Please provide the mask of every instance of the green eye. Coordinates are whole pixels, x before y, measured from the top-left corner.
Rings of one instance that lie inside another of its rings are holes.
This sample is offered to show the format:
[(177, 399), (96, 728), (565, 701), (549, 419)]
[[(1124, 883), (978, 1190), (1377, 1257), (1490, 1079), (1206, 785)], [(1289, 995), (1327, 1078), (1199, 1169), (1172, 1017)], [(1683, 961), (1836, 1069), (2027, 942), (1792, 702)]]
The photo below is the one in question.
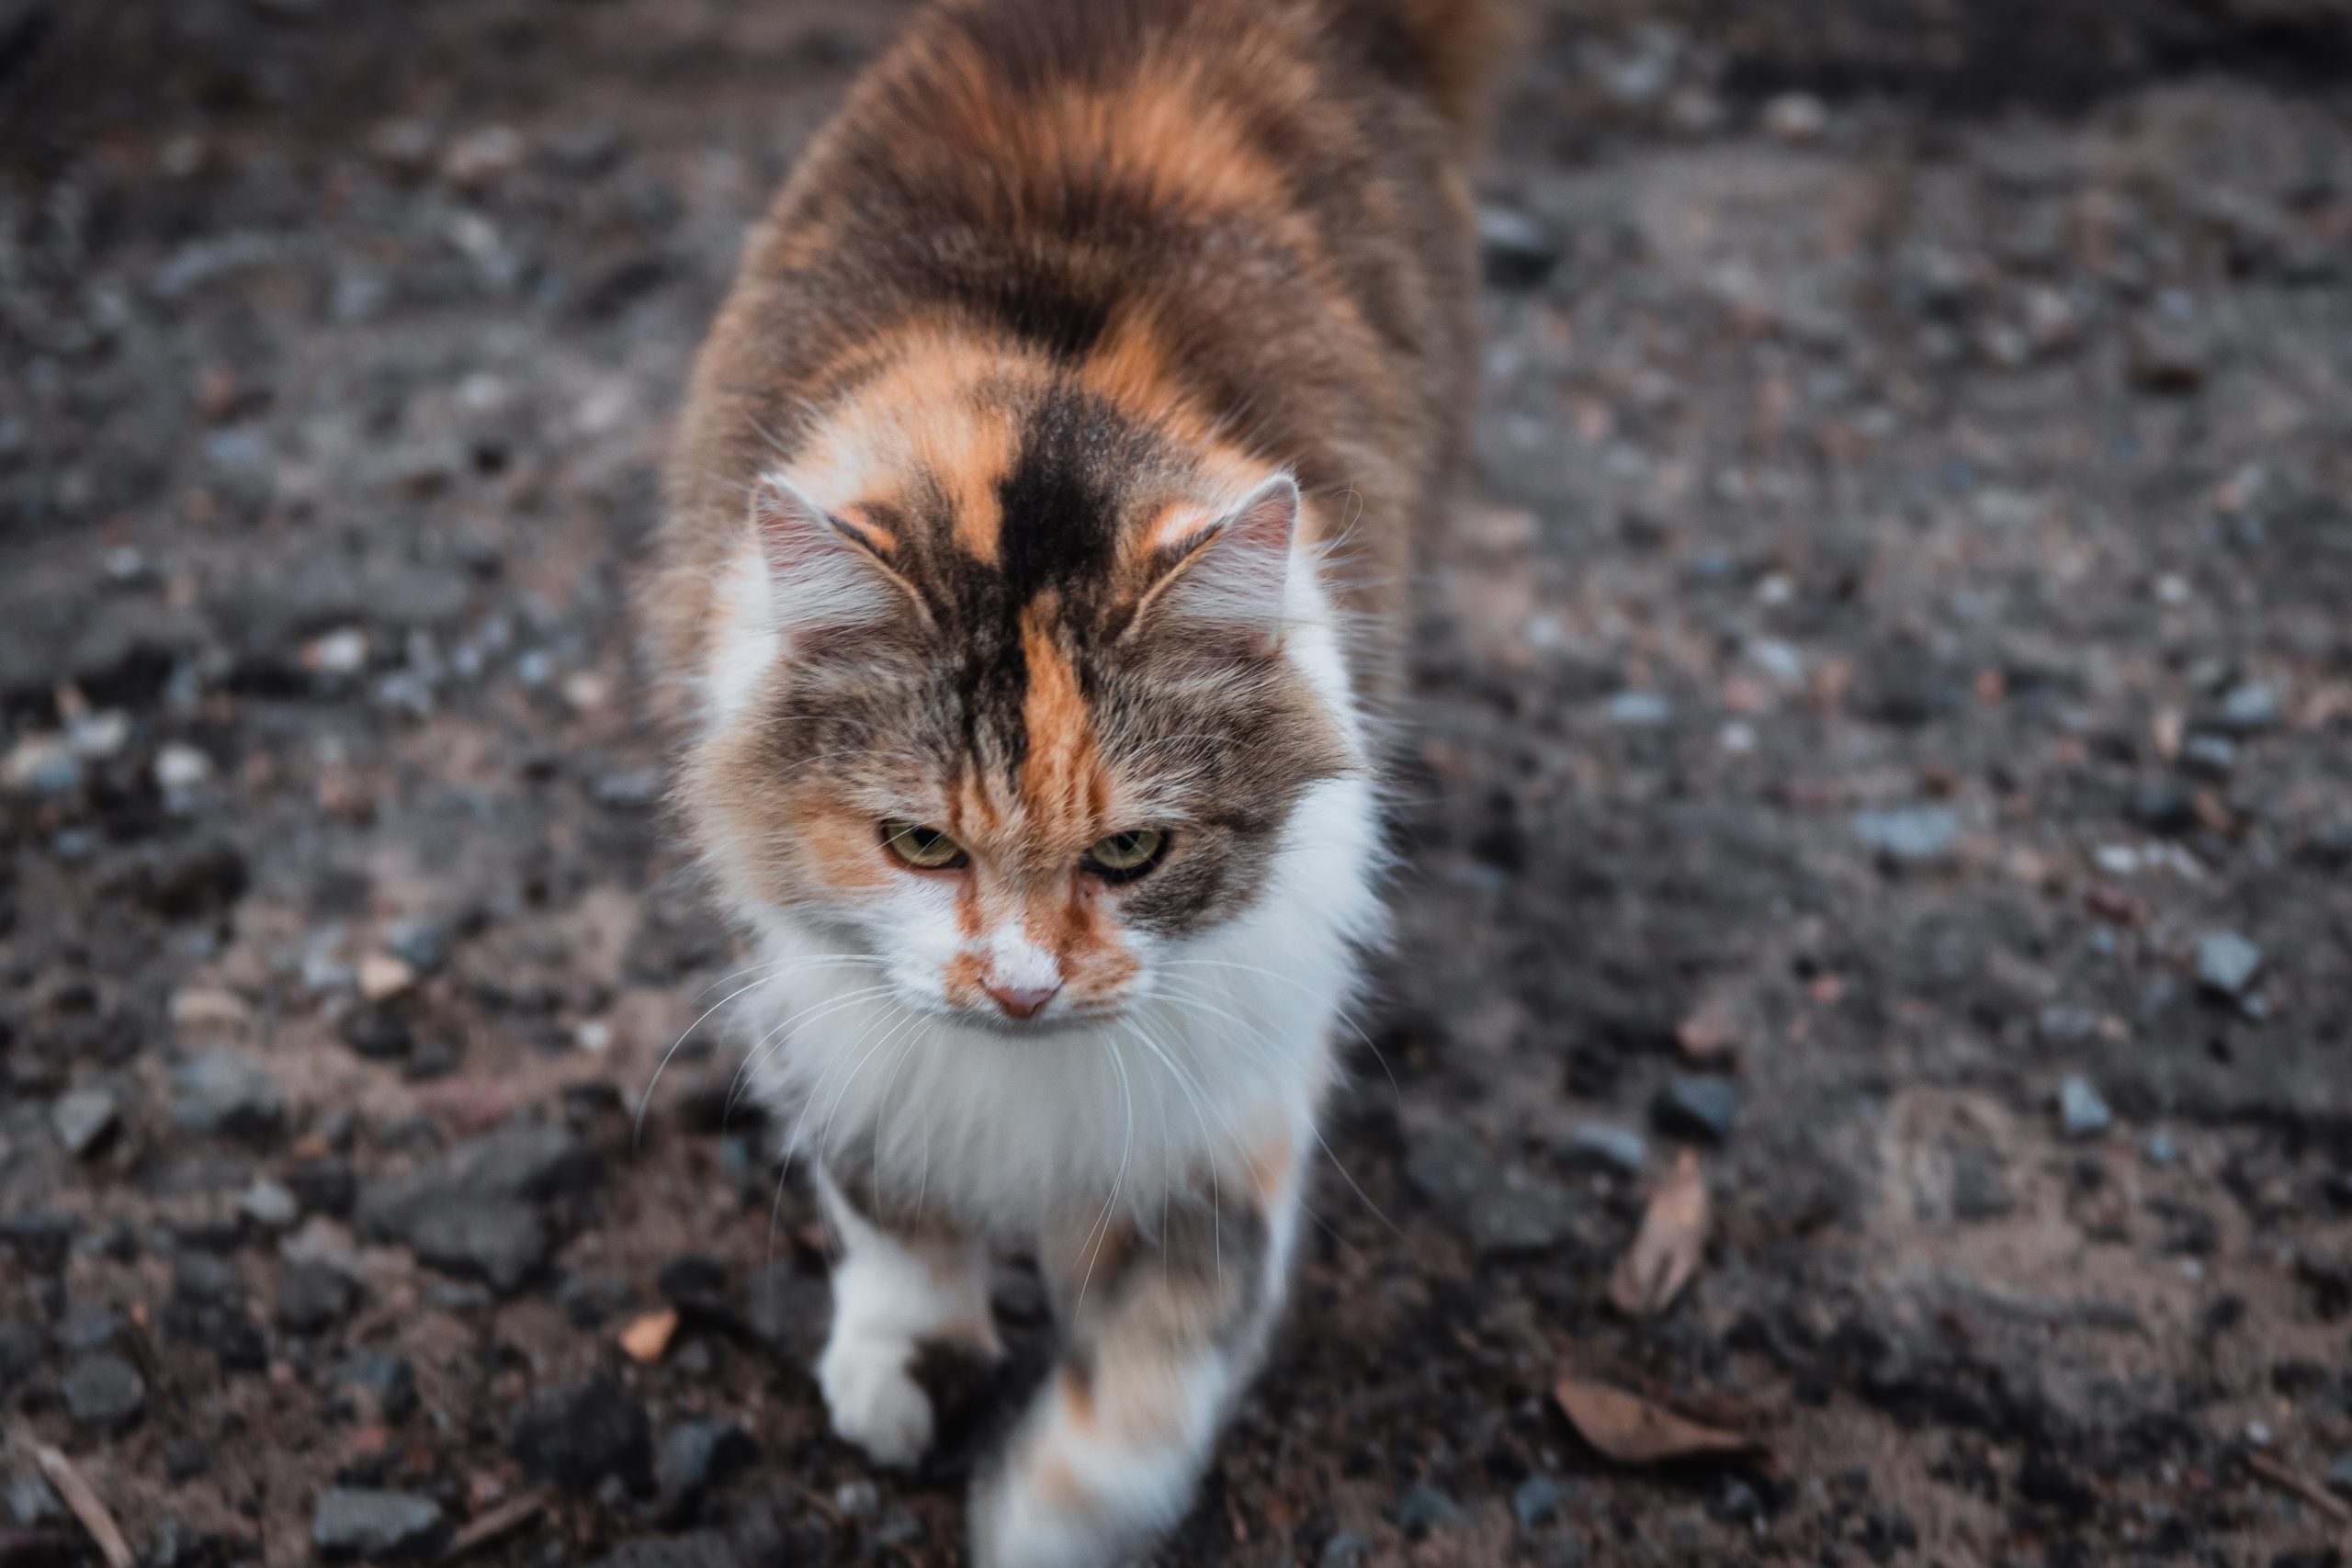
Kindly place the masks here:
[(1086, 867), (1114, 881), (1129, 880), (1146, 874), (1158, 863), (1168, 842), (1168, 835), (1158, 829), (1143, 829), (1108, 835), (1091, 845), (1083, 858)]
[(967, 855), (960, 845), (942, 831), (909, 821), (892, 819), (882, 822), (880, 829), (885, 848), (900, 862), (913, 868), (929, 870), (952, 869), (964, 863)]

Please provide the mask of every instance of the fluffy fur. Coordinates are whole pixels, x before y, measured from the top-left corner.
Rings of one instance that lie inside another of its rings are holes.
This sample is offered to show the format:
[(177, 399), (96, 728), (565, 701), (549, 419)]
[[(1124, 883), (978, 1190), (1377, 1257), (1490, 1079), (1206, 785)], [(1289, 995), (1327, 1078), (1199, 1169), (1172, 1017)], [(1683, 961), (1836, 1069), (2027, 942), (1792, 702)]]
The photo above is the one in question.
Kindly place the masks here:
[[(1434, 504), (1455, 446), (1469, 369), (1467, 205), (1454, 164), (1492, 12), (1442, 0), (965, 0), (933, 6), (865, 78), (775, 203), (698, 362), (645, 617), (693, 842), (754, 954), (737, 999), (752, 1081), (781, 1114), (788, 1155), (809, 1163), (842, 1251), (820, 1381), (838, 1430), (886, 1464), (913, 1462), (932, 1438), (932, 1410), (910, 1369), (928, 1341), (996, 1352), (986, 1292), (995, 1252), (1035, 1255), (1065, 1325), (1063, 1359), (972, 1502), (975, 1558), (998, 1568), (1116, 1562), (1176, 1520), (1278, 1312), (1316, 1122), (1334, 1072), (1331, 1032), (1380, 928), (1377, 707), (1392, 688), (1412, 522)], [(1137, 832), (1162, 847), (1139, 867), (1103, 859)]]

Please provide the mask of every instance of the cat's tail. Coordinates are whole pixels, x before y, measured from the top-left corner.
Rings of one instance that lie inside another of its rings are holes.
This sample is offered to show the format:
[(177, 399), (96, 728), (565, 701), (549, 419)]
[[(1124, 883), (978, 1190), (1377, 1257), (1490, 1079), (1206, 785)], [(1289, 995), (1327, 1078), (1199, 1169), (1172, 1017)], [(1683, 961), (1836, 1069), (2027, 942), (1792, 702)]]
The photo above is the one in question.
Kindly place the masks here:
[(1409, 57), (1410, 67), (1442, 114), (1467, 139), (1482, 128), (1489, 82), (1519, 38), (1525, 22), (1525, 0), (1339, 0), (1338, 9), (1364, 24), (1376, 45), (1385, 41)]

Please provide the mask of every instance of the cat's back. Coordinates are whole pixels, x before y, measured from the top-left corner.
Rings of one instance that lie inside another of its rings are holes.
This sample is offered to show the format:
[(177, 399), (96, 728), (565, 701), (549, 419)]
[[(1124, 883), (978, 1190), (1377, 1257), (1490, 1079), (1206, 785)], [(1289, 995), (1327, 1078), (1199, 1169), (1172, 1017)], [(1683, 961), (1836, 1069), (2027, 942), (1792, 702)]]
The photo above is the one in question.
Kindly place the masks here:
[(1048, 362), (1140, 419), (1291, 468), (1309, 499), (1310, 537), (1346, 531), (1352, 610), (1390, 620), (1409, 554), (1408, 534), (1451, 463), (1470, 385), (1471, 282), (1468, 202), (1458, 166), (1474, 75), (1493, 41), (1493, 7), (1480, 0), (949, 0), (924, 9), (856, 85), (751, 239), (734, 289), (701, 355), (678, 445), (662, 568), (650, 604), (655, 658), (679, 673), (695, 662), (714, 567), (743, 527), (743, 499), (760, 471), (786, 457), (825, 411), (881, 372), (933, 355), (941, 378), (969, 373), (974, 355)]

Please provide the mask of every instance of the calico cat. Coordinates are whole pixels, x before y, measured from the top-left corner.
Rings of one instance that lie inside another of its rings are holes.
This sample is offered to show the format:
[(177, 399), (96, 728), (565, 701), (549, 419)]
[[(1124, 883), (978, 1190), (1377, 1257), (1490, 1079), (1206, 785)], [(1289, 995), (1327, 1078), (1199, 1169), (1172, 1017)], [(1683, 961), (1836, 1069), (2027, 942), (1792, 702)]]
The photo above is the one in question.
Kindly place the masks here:
[(1472, 244), (1461, 157), (1498, 17), (1473, 0), (951, 0), (927, 7), (856, 85), (759, 226), (695, 370), (643, 616), (662, 703), (681, 735), (676, 798), (704, 866), (756, 950), (740, 1001), (752, 1024), (748, 1069), (808, 1166), (842, 1249), (820, 1380), (836, 1430), (888, 1465), (915, 1461), (933, 1433), (912, 1359), (931, 1341), (997, 1353), (989, 1292), (993, 1255), (1033, 1254), (1057, 1305), (1067, 1348), (972, 1501), (973, 1557), (999, 1568), (1116, 1562), (1177, 1521), (1277, 1313), (1335, 1054), (1330, 1031), (1382, 930), (1381, 708), (1394, 694), (1413, 530), (1438, 507), (1472, 386)]

